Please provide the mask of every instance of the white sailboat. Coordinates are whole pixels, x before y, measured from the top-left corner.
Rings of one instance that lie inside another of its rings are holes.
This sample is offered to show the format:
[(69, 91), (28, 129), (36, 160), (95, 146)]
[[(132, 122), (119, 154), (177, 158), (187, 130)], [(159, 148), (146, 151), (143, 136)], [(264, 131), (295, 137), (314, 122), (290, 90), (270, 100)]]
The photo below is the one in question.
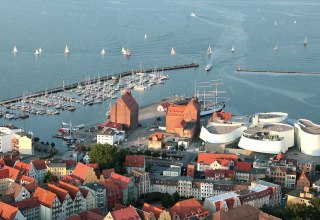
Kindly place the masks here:
[(66, 45), (64, 53), (65, 55), (69, 55), (70, 53), (68, 46)]
[(212, 50), (210, 46), (210, 44), (207, 50), (207, 55), (211, 55), (212, 54)]
[(128, 47), (125, 51), (124, 55), (126, 56), (130, 56), (131, 55), (131, 51)]
[(275, 20), (274, 26), (278, 26), (277, 22)]
[(124, 45), (121, 50), (121, 54), (124, 55), (126, 54), (126, 48), (125, 50)]
[(171, 50), (171, 53), (169, 53), (173, 56), (177, 55), (176, 54), (175, 50), (174, 49), (173, 47)]
[(146, 41), (147, 37), (147, 34), (145, 33), (144, 38)]
[(40, 54), (38, 49), (36, 49), (34, 54), (37, 56), (41, 55)]
[(307, 37), (305, 37), (304, 40), (303, 45), (306, 46), (308, 42)]
[(278, 44), (276, 44), (274, 48), (274, 50), (277, 50), (278, 48)]
[(235, 52), (235, 48), (234, 45), (233, 45), (230, 51), (231, 52)]
[(295, 20), (294, 23), (295, 24), (298, 22)]
[(15, 45), (14, 46), (14, 47), (12, 51), (13, 54), (14, 52), (14, 54), (18, 52), (18, 51)]
[(205, 66), (205, 70), (208, 71), (212, 68), (212, 64), (208, 64)]
[(105, 53), (106, 53), (104, 48), (103, 48), (100, 53), (101, 55), (105, 55)]
[(41, 46), (38, 50), (39, 54), (43, 53), (42, 52)]
[(196, 17), (196, 15), (193, 11), (190, 15), (192, 17)]

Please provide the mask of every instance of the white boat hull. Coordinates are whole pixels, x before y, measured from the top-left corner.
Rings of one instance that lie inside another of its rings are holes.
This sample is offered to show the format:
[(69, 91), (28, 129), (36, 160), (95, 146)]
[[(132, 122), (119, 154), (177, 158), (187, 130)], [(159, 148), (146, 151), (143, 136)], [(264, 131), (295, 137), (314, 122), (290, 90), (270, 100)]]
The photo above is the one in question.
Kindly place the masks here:
[(202, 116), (206, 116), (212, 114), (214, 113), (212, 112), (218, 112), (222, 110), (225, 106), (225, 103), (221, 103), (221, 104), (216, 105), (212, 107), (204, 109), (201, 109), (200, 114), (201, 118)]

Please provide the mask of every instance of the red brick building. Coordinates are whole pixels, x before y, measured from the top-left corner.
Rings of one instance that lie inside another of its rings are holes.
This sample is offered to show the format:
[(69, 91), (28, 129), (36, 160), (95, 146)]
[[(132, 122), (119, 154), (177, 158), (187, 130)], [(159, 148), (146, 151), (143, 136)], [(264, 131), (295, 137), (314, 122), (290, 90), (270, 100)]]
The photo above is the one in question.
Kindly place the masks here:
[(126, 91), (117, 101), (112, 107), (110, 111), (110, 121), (112, 122), (119, 123), (124, 125), (125, 129), (133, 129), (137, 127), (138, 125), (138, 116), (139, 106), (132, 95), (130, 91)]
[(172, 133), (174, 133), (179, 136), (182, 137), (192, 138), (197, 131), (198, 131), (200, 123), (200, 105), (197, 98), (192, 98), (189, 102), (185, 102), (176, 104), (171, 104), (167, 107), (166, 120), (166, 131)]

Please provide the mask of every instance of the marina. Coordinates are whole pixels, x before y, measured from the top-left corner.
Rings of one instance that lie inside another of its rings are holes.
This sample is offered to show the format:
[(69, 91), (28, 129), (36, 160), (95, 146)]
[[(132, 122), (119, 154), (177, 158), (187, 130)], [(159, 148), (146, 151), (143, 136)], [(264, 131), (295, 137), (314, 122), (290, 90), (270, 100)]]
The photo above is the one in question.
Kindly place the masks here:
[(169, 76), (162, 73), (165, 71), (186, 68), (198, 67), (200, 65), (191, 63), (193, 64), (187, 64), (168, 67), (139, 70), (121, 73), (115, 75), (103, 77), (99, 77), (95, 79), (86, 78), (85, 81), (57, 88), (53, 88), (48, 90), (29, 94), (24, 93), (21, 97), (6, 100), (0, 103), (6, 109), (0, 109), (0, 117), (3, 117), (8, 120), (17, 119), (24, 119), (29, 118), (29, 114), (42, 115), (56, 115), (60, 114), (60, 111), (75, 111), (79, 106), (99, 104), (105, 101), (118, 98), (120, 93), (128, 89), (141, 90), (145, 90), (149, 87), (161, 84), (164, 84), (164, 81), (169, 79)]

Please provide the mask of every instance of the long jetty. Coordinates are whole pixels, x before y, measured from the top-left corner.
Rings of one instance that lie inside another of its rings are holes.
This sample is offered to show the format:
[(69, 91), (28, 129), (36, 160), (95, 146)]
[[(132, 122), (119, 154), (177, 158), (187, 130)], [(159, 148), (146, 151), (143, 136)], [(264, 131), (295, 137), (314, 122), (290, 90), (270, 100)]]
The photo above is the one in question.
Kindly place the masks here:
[(237, 69), (237, 72), (241, 72), (254, 73), (269, 73), (286, 74), (303, 74), (308, 75), (306, 74), (311, 75), (320, 75), (320, 72), (311, 72), (295, 71), (286, 71), (270, 70), (262, 70), (246, 69)]
[(163, 71), (169, 71), (183, 69), (191, 68), (195, 68), (199, 67), (199, 64), (195, 63), (189, 63), (191, 64), (186, 64), (170, 66), (155, 68), (143, 69), (128, 71), (98, 78), (79, 82), (54, 88), (44, 90), (44, 91), (35, 92), (28, 95), (23, 96), (19, 96), (12, 98), (10, 98), (0, 101), (0, 106), (3, 105), (19, 102), (20, 101), (24, 98), (34, 98), (43, 96), (46, 94), (52, 94), (61, 92), (73, 89), (80, 85), (83, 86), (87, 84), (93, 84), (98, 82), (99, 81), (106, 81), (111, 80), (115, 78), (128, 76), (139, 72), (150, 73), (156, 71), (156, 72)]

